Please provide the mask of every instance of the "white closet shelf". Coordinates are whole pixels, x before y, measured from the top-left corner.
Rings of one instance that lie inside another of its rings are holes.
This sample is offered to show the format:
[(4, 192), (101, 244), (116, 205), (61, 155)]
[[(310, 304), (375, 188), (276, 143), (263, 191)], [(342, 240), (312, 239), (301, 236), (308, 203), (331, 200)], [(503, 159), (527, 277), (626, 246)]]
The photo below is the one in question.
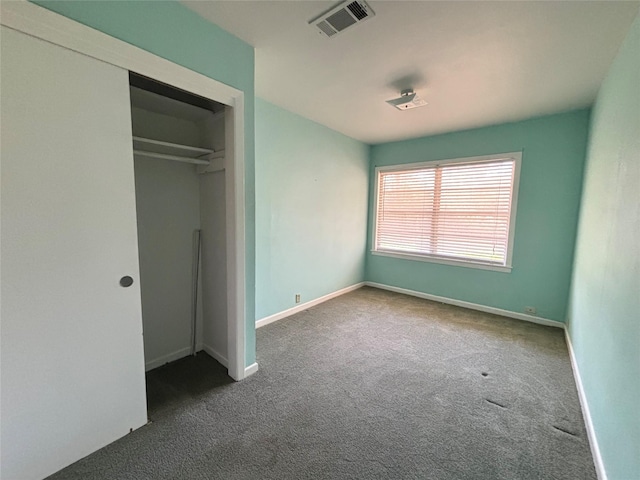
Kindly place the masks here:
[(134, 155), (165, 160), (170, 160), (193, 164), (206, 166), (210, 165), (210, 159), (224, 154), (224, 152), (217, 152), (211, 149), (180, 144), (137, 136), (133, 136), (134, 149), (133, 151)]
[(145, 145), (152, 145), (160, 147), (166, 147), (172, 150), (178, 150), (187, 153), (187, 152), (196, 153), (200, 155), (214, 153), (214, 149), (209, 149), (198, 147), (174, 143), (141, 137), (137, 136), (133, 136), (133, 141)]
[(160, 159), (177, 161), (185, 163), (189, 163), (199, 165), (209, 165), (210, 161), (209, 160), (197, 158), (180, 156), (140, 150), (134, 149), (133, 151), (134, 155), (137, 155), (145, 157)]

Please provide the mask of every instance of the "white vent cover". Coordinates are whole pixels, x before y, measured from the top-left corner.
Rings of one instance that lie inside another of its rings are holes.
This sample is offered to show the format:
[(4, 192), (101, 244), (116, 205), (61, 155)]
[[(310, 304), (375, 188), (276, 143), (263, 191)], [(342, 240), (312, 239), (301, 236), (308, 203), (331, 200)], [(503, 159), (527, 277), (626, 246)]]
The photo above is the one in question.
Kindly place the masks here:
[(319, 17), (309, 22), (309, 24), (313, 24), (318, 28), (320, 33), (330, 38), (342, 32), (350, 27), (366, 20), (376, 15), (369, 5), (364, 1), (360, 0), (353, 1), (347, 0)]

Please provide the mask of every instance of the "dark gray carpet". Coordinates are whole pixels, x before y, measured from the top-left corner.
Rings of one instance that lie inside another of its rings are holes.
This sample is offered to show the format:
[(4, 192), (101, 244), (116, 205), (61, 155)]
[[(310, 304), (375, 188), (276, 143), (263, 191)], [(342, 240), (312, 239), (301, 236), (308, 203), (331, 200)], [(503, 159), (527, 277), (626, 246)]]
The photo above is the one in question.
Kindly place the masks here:
[(230, 382), (219, 364), (203, 353), (158, 369), (148, 374), (150, 424), (50, 477), (54, 479), (451, 479), (596, 479), (562, 330), (476, 312), (365, 287), (258, 330), (259, 373), (239, 383)]

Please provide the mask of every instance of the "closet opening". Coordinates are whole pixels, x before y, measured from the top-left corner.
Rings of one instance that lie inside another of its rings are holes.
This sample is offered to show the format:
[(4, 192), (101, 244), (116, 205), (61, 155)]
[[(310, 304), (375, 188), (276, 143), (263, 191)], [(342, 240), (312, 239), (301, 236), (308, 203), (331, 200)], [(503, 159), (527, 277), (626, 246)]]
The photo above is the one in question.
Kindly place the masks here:
[(229, 305), (230, 291), (234, 275), (227, 268), (233, 264), (228, 246), (233, 220), (233, 205), (229, 204), (230, 167), (233, 157), (229, 155), (227, 123), (231, 107), (130, 72), (130, 85), (138, 241), (145, 364), (145, 370), (149, 371), (170, 362), (204, 351), (228, 369), (230, 337), (229, 328), (233, 315)]

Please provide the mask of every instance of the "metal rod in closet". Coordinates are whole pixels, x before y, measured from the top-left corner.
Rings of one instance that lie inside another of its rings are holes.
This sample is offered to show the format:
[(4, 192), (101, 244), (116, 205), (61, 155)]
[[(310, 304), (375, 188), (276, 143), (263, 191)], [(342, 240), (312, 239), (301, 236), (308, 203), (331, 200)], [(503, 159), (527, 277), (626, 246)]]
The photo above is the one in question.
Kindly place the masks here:
[(192, 311), (191, 334), (191, 354), (195, 355), (196, 351), (197, 331), (198, 296), (200, 258), (201, 244), (201, 230), (194, 230), (193, 239), (194, 250), (193, 255), (193, 263), (192, 270), (193, 274), (192, 283)]

